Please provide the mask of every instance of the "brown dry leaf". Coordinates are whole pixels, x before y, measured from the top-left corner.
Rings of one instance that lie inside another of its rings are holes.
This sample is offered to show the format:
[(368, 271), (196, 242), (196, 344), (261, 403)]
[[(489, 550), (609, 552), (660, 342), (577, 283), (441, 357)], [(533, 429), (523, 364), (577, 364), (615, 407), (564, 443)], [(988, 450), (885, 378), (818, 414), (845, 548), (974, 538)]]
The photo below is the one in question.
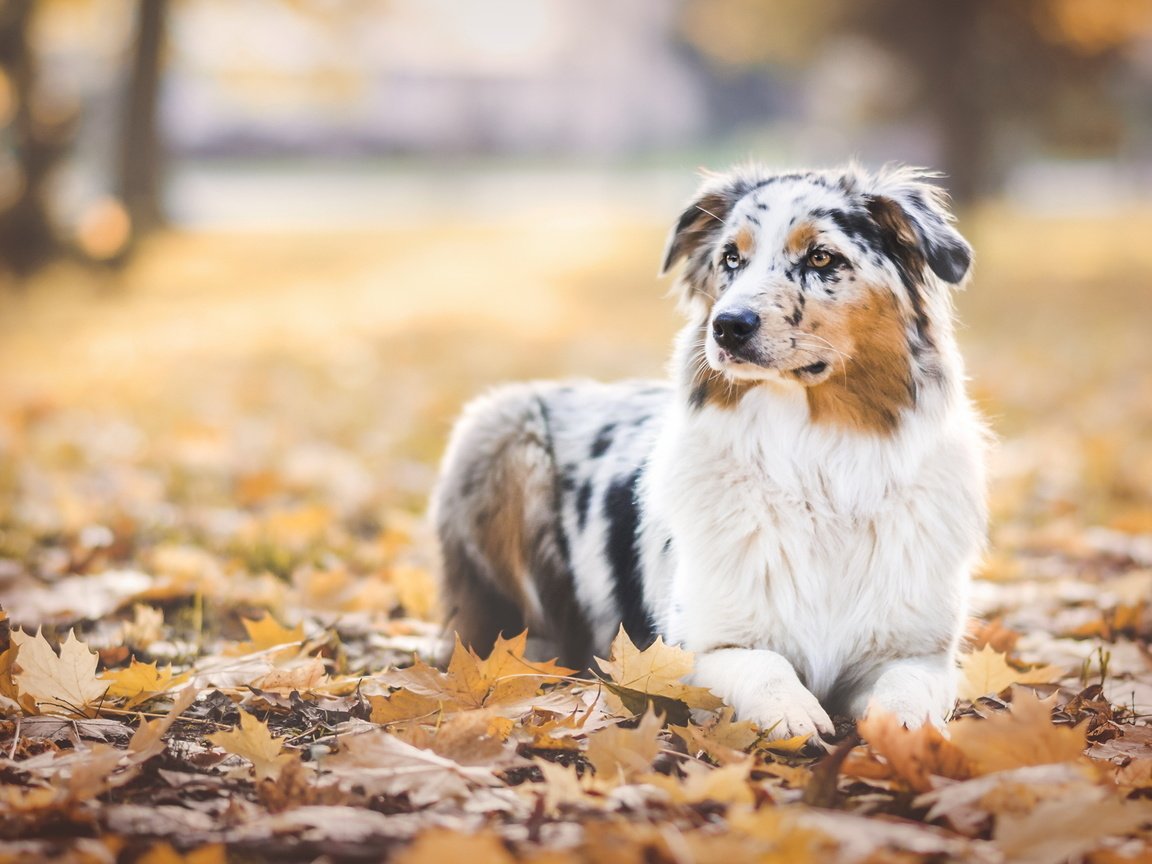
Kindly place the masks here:
[(963, 752), (945, 738), (934, 725), (926, 724), (915, 730), (909, 730), (891, 713), (873, 711), (857, 723), (857, 731), (873, 750), (887, 761), (895, 775), (906, 782), (911, 789), (918, 792), (927, 792), (936, 786), (932, 777), (942, 777), (957, 780), (967, 779), (971, 774), (971, 769)]
[(652, 762), (661, 746), (658, 736), (663, 724), (663, 718), (650, 709), (641, 719), (636, 728), (627, 730), (619, 725), (597, 731), (588, 737), (587, 757), (595, 769), (599, 780), (609, 783), (625, 782), (638, 775), (648, 772)]
[(999, 712), (984, 720), (968, 718), (952, 722), (949, 726), (951, 741), (968, 759), (975, 775), (1028, 766), (1079, 760), (1086, 746), (1086, 724), (1075, 727), (1054, 725), (1051, 720), (1052, 699), (1042, 701), (1028, 688), (1016, 688), (1013, 692), (1013, 700), (1010, 711)]
[(154, 845), (136, 860), (136, 864), (227, 864), (227, 856), (225, 847), (221, 844), (214, 844), (202, 846), (183, 854), (179, 853), (169, 843), (162, 842)]
[(682, 724), (688, 722), (687, 711), (673, 703), (680, 703), (688, 708), (716, 710), (724, 703), (706, 688), (685, 684), (682, 679), (692, 673), (694, 662), (693, 654), (676, 646), (667, 645), (659, 635), (653, 644), (643, 651), (638, 649), (621, 626), (612, 644), (610, 661), (595, 657), (597, 665), (610, 680), (605, 683), (621, 702), (625, 711), (632, 714), (640, 714), (651, 703)]
[(328, 682), (324, 661), (319, 657), (313, 657), (285, 668), (276, 668), (250, 682), (251, 687), (259, 690), (287, 695), (293, 691), (307, 693), (322, 687)]
[(1136, 759), (1116, 770), (1115, 779), (1118, 786), (1128, 789), (1143, 789), (1152, 788), (1152, 758)]
[(13, 712), (20, 710), (27, 714), (34, 714), (36, 710), (34, 699), (27, 695), (21, 696), (14, 679), (14, 673), (19, 649), (15, 644), (0, 653), (0, 699), (9, 700), (13, 703), (10, 707)]
[(541, 686), (573, 675), (576, 671), (558, 665), (552, 661), (532, 662), (524, 658), (527, 636), (526, 632), (510, 639), (499, 637), (488, 658), (482, 660), (457, 639), (447, 671), (442, 673), (420, 661), (408, 669), (390, 671), (379, 677), (387, 684), (406, 689), (417, 695), (433, 698), (442, 703), (444, 710), (452, 711), (519, 703), (536, 695)]
[(13, 679), (21, 698), (21, 704), (27, 704), (22, 697), (30, 697), (40, 713), (93, 716), (93, 707), (104, 698), (108, 684), (95, 676), (98, 657), (76, 638), (71, 629), (57, 656), (39, 629), (33, 637), (18, 629), (11, 632), (12, 643), (20, 650), (13, 666)]
[[(98, 744), (85, 751), (76, 751), (64, 757), (59, 757), (57, 762), (66, 766), (67, 779), (65, 787), (71, 801), (90, 801), (107, 791), (125, 784), (138, 775), (141, 766), (132, 763), (122, 766), (124, 752), (110, 745)], [(59, 782), (54, 776), (53, 781)]]
[(464, 766), (429, 750), (418, 748), (380, 729), (371, 730), (341, 738), (341, 750), (326, 759), (324, 765), (345, 787), (362, 787), (370, 794), (400, 795), (406, 793), (413, 804), (428, 804), (447, 798), (468, 796), (472, 787), (499, 785), (499, 781), (490, 769)]
[(973, 650), (981, 649), (987, 646), (998, 652), (1007, 653), (1012, 651), (1019, 639), (1021, 634), (1005, 626), (1002, 619), (998, 617), (988, 621), (973, 618), (969, 620), (967, 641)]
[(240, 727), (207, 735), (206, 739), (230, 753), (241, 757), (251, 762), (257, 779), (275, 778), (287, 763), (300, 757), (295, 753), (283, 753), (283, 738), (274, 738), (266, 724), (247, 712), (240, 711)]
[(371, 710), (370, 719), (372, 723), (383, 725), (409, 720), (431, 718), (440, 711), (441, 702), (434, 698), (413, 693), (404, 689), (397, 689), (387, 696), (371, 695), (367, 697)]
[(982, 696), (995, 696), (1014, 684), (1042, 684), (1058, 682), (1064, 673), (1060, 667), (1050, 665), (1022, 671), (1016, 670), (1007, 663), (1006, 655), (996, 651), (988, 644), (979, 650), (961, 656), (962, 674), (959, 687), (959, 697), (972, 701)]
[(599, 729), (614, 725), (616, 721), (597, 706), (579, 706), (566, 713), (552, 710), (545, 706), (536, 705), (528, 715), (522, 719), (519, 728), (533, 749), (552, 750), (579, 750), (578, 737), (583, 737)]
[(1042, 801), (1027, 813), (1000, 812), (997, 816), (993, 838), (1008, 860), (1022, 864), (1055, 864), (1076, 859), (1095, 848), (1105, 838), (1129, 833), (1152, 820), (1152, 805), (1147, 802), (1128, 802), (1118, 799), (1105, 787), (1083, 785), (1060, 797)]
[(711, 759), (721, 765), (741, 762), (745, 757), (747, 749), (757, 742), (761, 733), (757, 726), (749, 721), (733, 721), (734, 710), (726, 706), (718, 715), (703, 726), (697, 726), (690, 723), (684, 726), (669, 725), (669, 729), (683, 741), (690, 754), (704, 753)]
[(511, 719), (501, 716), (490, 709), (478, 709), (452, 714), (433, 728), (422, 726), (412, 726), (405, 732), (396, 732), (398, 737), (415, 746), (427, 749), (463, 765), (486, 765), (491, 768), (507, 766), (517, 759), (512, 749), (505, 745), (515, 723)]
[(108, 697), (125, 698), (124, 709), (130, 709), (154, 696), (165, 692), (183, 683), (187, 678), (186, 674), (174, 676), (170, 665), (163, 670), (159, 670), (156, 663), (141, 663), (133, 657), (128, 668), (107, 671), (100, 676), (102, 680), (109, 682), (107, 693)]
[(448, 864), (452, 862), (468, 862), (472, 864), (514, 864), (515, 860), (497, 834), (489, 830), (474, 834), (466, 834), (442, 828), (434, 828), (421, 833), (412, 844), (391, 858), (396, 864)]
[(182, 690), (166, 716), (142, 722), (128, 743), (128, 752), (132, 762), (142, 762), (163, 752), (165, 748), (163, 737), (174, 722), (196, 699), (197, 693), (191, 686)]

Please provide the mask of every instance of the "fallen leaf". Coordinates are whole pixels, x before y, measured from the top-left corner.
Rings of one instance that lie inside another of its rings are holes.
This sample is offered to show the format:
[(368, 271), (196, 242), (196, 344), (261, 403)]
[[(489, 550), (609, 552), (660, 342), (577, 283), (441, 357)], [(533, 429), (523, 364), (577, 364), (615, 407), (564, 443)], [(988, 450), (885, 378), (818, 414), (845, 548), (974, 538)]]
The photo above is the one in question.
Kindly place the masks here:
[(107, 696), (126, 699), (124, 709), (130, 709), (156, 695), (166, 692), (186, 680), (186, 675), (174, 676), (170, 665), (161, 671), (155, 663), (141, 663), (133, 657), (128, 668), (107, 671), (99, 677), (108, 683)]
[(240, 727), (207, 735), (206, 739), (230, 753), (241, 757), (251, 762), (257, 779), (275, 778), (286, 764), (294, 759), (298, 758), (297, 754), (283, 752), (283, 738), (274, 738), (266, 724), (247, 712), (240, 711)]
[(926, 792), (935, 787), (934, 776), (958, 780), (966, 779), (972, 774), (967, 758), (959, 748), (944, 738), (940, 731), (930, 723), (910, 731), (895, 715), (880, 711), (872, 711), (857, 723), (857, 731), (872, 749), (886, 760), (895, 775), (904, 781), (913, 791)]
[(325, 662), (319, 657), (312, 657), (285, 667), (278, 667), (251, 681), (249, 686), (259, 690), (286, 695), (294, 691), (301, 693), (308, 693), (324, 686), (327, 681)]
[(1129, 833), (1152, 820), (1152, 806), (1147, 802), (1126, 802), (1115, 797), (1107, 788), (1084, 785), (1058, 798), (1042, 801), (1026, 814), (1003, 813), (997, 816), (993, 838), (1008, 860), (1021, 864), (1055, 864), (1076, 859), (1095, 848), (1105, 838)]
[(544, 684), (556, 682), (577, 672), (550, 661), (534, 662), (524, 658), (527, 636), (525, 632), (510, 639), (499, 637), (489, 656), (482, 660), (457, 638), (447, 671), (442, 673), (419, 660), (410, 668), (386, 673), (379, 677), (388, 685), (406, 689), (415, 694), (439, 700), (445, 710), (465, 710), (504, 704), (518, 704), (535, 695)]
[[(974, 836), (984, 832), (992, 815), (988, 805), (995, 796), (1011, 795), (1017, 799), (1017, 803), (1027, 803), (1028, 807), (1034, 806), (1038, 792), (1057, 798), (1074, 793), (1076, 789), (1085, 785), (1094, 786), (1098, 778), (1089, 765), (1069, 762), (1037, 765), (997, 772), (941, 787), (917, 797), (913, 803), (916, 808), (929, 808), (925, 818), (930, 821), (946, 819), (957, 832)], [(1026, 795), (1033, 800), (1024, 802)]]
[(13, 680), (20, 695), (31, 699), (40, 713), (94, 716), (92, 708), (104, 698), (108, 685), (95, 675), (98, 657), (76, 638), (74, 631), (70, 631), (57, 656), (39, 629), (33, 637), (18, 629), (11, 632), (12, 643), (19, 649), (13, 668)]
[(651, 709), (641, 717), (636, 729), (626, 729), (619, 725), (603, 729), (589, 736), (586, 756), (596, 770), (598, 779), (609, 783), (624, 782), (648, 771), (661, 746), (658, 736), (663, 724), (663, 718)]
[(983, 774), (1027, 766), (1079, 760), (1086, 746), (1086, 724), (1075, 727), (1054, 725), (1051, 720), (1052, 700), (1042, 700), (1026, 688), (1015, 688), (1010, 710), (999, 712), (986, 719), (969, 718), (953, 721), (948, 727), (952, 743), (967, 757), (975, 774)]
[(290, 628), (282, 626), (270, 613), (259, 619), (241, 618), (249, 640), (234, 645), (225, 653), (233, 656), (260, 652), (283, 646), (289, 646), (302, 643), (305, 635), (302, 623)]
[(441, 702), (433, 697), (420, 695), (404, 689), (397, 689), (387, 696), (371, 695), (367, 697), (371, 710), (370, 718), (371, 722), (383, 725), (417, 719), (434, 717), (440, 710)]
[(174, 722), (196, 700), (197, 694), (193, 688), (189, 687), (180, 692), (166, 716), (142, 722), (128, 743), (128, 752), (133, 762), (143, 762), (163, 752), (165, 748), (163, 738)]
[(725, 706), (718, 715), (701, 727), (690, 723), (684, 726), (669, 725), (669, 729), (681, 739), (691, 754), (704, 753), (716, 763), (723, 765), (742, 761), (745, 756), (745, 751), (758, 741), (761, 733), (757, 726), (750, 721), (733, 721), (734, 710)]
[(724, 703), (706, 688), (685, 684), (683, 679), (692, 673), (694, 662), (693, 654), (677, 646), (667, 645), (660, 636), (644, 652), (638, 649), (621, 626), (612, 644), (609, 660), (594, 658), (600, 669), (609, 679), (605, 684), (620, 700), (625, 710), (632, 714), (642, 714), (650, 703), (681, 725), (688, 721), (687, 708), (717, 710)]
[(343, 785), (362, 788), (370, 794), (398, 795), (406, 794), (414, 804), (427, 804), (447, 798), (467, 796), (473, 787), (499, 785), (499, 781), (489, 769), (464, 766), (429, 750), (415, 747), (384, 731), (373, 728), (368, 731), (342, 737), (340, 751), (326, 758), (324, 765)]
[(1063, 675), (1063, 670), (1056, 666), (1037, 667), (1026, 671), (1019, 671), (1008, 664), (1005, 654), (996, 651), (987, 643), (980, 650), (961, 656), (961, 677), (959, 687), (959, 697), (972, 701), (982, 696), (999, 694), (1014, 684), (1041, 684), (1058, 682)]

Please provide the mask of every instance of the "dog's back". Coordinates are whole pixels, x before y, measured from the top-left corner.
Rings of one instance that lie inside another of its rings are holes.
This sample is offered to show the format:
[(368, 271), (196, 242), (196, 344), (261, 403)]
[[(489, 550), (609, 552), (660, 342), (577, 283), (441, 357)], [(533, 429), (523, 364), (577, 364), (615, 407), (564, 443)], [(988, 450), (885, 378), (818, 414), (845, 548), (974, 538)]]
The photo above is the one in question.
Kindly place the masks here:
[(670, 386), (659, 382), (635, 381), (608, 385), (589, 381), (521, 383), (502, 387), (470, 403), (455, 429), (444, 460), (441, 483), (434, 497), (434, 516), (440, 540), (449, 626), (479, 653), (488, 651), (498, 634), (513, 635), (528, 627), (534, 656), (558, 656), (565, 664), (584, 669), (594, 652), (604, 650), (621, 622), (637, 644), (650, 640), (654, 627), (644, 603), (636, 533), (642, 517), (636, 489), (661, 419), (672, 397)]

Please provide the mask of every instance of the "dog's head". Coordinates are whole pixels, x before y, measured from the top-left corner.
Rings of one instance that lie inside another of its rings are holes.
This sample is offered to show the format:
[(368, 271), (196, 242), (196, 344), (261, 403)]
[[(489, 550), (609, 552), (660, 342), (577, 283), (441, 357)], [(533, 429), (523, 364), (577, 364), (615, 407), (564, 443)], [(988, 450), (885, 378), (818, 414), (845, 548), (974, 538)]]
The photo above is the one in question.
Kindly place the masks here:
[[(773, 175), (750, 169), (709, 177), (673, 229), (664, 258), (664, 270), (686, 260), (681, 285), (694, 318), (703, 322), (700, 348), (710, 374), (701, 375), (694, 401), (707, 400), (719, 378), (733, 393), (758, 382), (784, 378), (813, 389), (836, 378), (852, 381), (856, 399), (880, 401), (888, 416), (915, 399), (915, 371), (933, 374), (936, 344), (950, 326), (949, 287), (961, 284), (969, 271), (971, 248), (953, 227), (942, 191), (925, 181), (930, 175), (910, 169), (888, 169), (874, 176), (854, 166), (836, 171)], [(835, 393), (810, 393), (810, 404)]]

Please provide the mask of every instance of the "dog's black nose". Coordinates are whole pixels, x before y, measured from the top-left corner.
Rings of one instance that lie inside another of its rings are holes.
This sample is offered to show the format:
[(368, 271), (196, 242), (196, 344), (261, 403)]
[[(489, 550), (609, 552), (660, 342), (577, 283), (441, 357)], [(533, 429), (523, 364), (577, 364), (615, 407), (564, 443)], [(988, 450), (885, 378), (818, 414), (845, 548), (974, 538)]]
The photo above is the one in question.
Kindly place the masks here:
[(727, 312), (717, 315), (713, 322), (713, 334), (718, 344), (722, 347), (729, 350), (735, 350), (748, 341), (760, 326), (760, 318), (754, 311), (746, 309), (733, 312)]

